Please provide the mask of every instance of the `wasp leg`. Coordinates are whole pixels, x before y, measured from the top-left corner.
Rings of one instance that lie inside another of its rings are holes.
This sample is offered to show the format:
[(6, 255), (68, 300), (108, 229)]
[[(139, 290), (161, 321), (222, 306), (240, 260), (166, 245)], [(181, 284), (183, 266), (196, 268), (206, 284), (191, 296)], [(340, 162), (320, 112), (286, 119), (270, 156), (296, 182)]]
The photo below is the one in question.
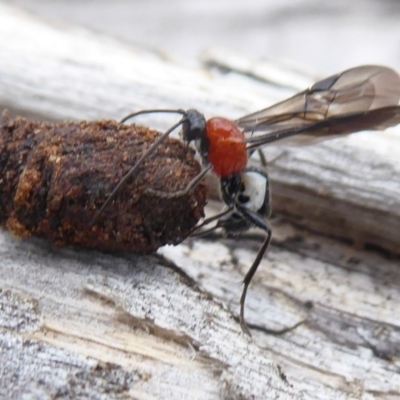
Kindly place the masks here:
[(252, 335), (249, 330), (245, 321), (244, 314), (244, 309), (246, 296), (248, 288), (251, 282), (268, 247), (271, 240), (272, 234), (271, 228), (266, 220), (256, 213), (241, 206), (237, 205), (237, 209), (241, 214), (244, 218), (254, 225), (266, 232), (266, 237), (262, 245), (259, 250), (255, 260), (250, 268), (246, 274), (243, 283), (243, 289), (242, 294), (240, 300), (240, 317), (239, 319), (242, 330), (250, 336)]

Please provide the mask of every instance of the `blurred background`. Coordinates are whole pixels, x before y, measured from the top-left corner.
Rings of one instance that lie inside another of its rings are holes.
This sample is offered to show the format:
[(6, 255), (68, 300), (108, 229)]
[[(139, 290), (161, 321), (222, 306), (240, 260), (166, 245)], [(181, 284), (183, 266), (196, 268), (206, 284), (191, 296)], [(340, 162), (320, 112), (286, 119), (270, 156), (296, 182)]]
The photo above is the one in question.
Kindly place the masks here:
[(153, 0), (44, 0), (1, 0), (7, 3), (11, 3), (51, 21), (78, 25), (116, 37), (130, 43), (149, 49), (153, 49), (183, 65), (195, 66), (202, 51), (213, 46), (223, 47), (255, 59), (266, 59), (321, 75), (337, 72), (354, 65), (368, 63), (385, 64), (400, 70), (400, 0), (339, 0), (333, 1), (311, 0), (266, 0), (229, 1), (207, 0), (199, 1), (171, 0), (167, 1)]

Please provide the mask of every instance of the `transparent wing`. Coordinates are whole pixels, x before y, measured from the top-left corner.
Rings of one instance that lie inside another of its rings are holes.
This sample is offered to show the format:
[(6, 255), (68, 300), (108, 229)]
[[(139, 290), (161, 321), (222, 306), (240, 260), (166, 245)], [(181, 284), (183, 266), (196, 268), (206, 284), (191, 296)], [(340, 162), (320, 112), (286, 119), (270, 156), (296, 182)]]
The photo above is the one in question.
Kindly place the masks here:
[(301, 138), (308, 142), (312, 142), (338, 135), (342, 135), (363, 130), (372, 130), (383, 129), (400, 123), (400, 76), (392, 69), (380, 66), (359, 66), (319, 81), (310, 88), (280, 103), (241, 118), (236, 121), (237, 125), (250, 134), (247, 139), (250, 148), (259, 146), (280, 139), (293, 137), (296, 142)]

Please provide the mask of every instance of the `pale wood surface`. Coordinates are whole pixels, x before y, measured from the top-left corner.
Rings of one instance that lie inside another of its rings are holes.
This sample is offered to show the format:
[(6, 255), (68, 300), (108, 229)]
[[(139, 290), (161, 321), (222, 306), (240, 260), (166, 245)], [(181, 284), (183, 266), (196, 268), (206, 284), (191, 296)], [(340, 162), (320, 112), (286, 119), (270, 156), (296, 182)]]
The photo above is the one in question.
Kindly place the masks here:
[[(397, 399), (400, 387), (399, 360), (400, 271), (398, 259), (363, 250), (295, 228), (281, 217), (274, 220), (274, 244), (264, 259), (249, 293), (246, 311), (248, 322), (254, 326), (252, 341), (242, 334), (230, 310), (236, 315), (241, 280), (254, 257), (259, 243), (256, 238), (236, 241), (197, 240), (159, 251), (179, 266), (175, 267), (162, 258), (134, 256), (117, 257), (100, 253), (68, 249), (52, 249), (45, 243), (35, 240), (20, 242), (1, 231), (1, 328), (2, 356), (0, 396), (19, 398), (28, 393), (32, 398), (50, 398), (64, 390), (66, 397), (86, 396), (90, 398), (226, 398)], [(119, 118), (129, 111), (157, 106), (197, 108), (208, 116), (220, 114), (234, 118), (265, 106), (290, 94), (290, 90), (273, 86), (234, 73), (223, 75), (205, 70), (189, 70), (163, 60), (153, 54), (124, 45), (106, 37), (71, 28), (52, 26), (0, 4), (0, 104), (50, 118)], [(289, 212), (298, 224), (352, 239), (360, 246), (368, 242), (399, 253), (400, 145), (399, 128), (392, 133), (368, 134), (309, 148), (290, 149), (270, 167), (276, 213)], [(278, 338), (265, 330), (285, 327), (305, 319), (307, 323)], [(291, 88), (300, 86), (292, 71), (280, 71), (282, 80)], [(142, 120), (153, 126), (166, 127), (171, 120), (153, 117)], [(272, 156), (282, 151), (272, 147), (267, 154)], [(280, 373), (275, 363), (279, 364), (288, 381)], [(182, 270), (197, 283), (181, 275)]]

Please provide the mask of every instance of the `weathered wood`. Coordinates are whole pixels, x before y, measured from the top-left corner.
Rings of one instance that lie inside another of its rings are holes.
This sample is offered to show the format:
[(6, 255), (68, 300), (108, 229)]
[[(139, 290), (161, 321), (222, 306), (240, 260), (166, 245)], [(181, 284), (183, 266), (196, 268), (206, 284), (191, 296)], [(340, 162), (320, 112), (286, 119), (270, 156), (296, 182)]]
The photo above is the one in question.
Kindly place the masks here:
[[(155, 257), (115, 257), (102, 254), (51, 249), (43, 243), (32, 241), (19, 242), (7, 235), (2, 234), (2, 327), (1, 340), (3, 349), (9, 349), (2, 359), (1, 386), (11, 398), (18, 398), (25, 394), (32, 394), (34, 398), (40, 398), (41, 391), (50, 394), (57, 389), (51, 382), (60, 374), (58, 385), (64, 386), (68, 398), (75, 398), (74, 393), (91, 398), (101, 395), (105, 398), (136, 397), (212, 399), (222, 394), (248, 397), (252, 395), (260, 398), (267, 390), (279, 398), (301, 398), (280, 376), (277, 368), (249, 338), (244, 335), (231, 315), (207, 295), (199, 291), (191, 280), (176, 271), (164, 261)], [(18, 372), (20, 363), (25, 366), (16, 383), (10, 377)], [(83, 382), (88, 379), (103, 381), (98, 385)], [(37, 379), (49, 379), (39, 388)], [(31, 376), (28, 370), (37, 369)]]
[[(259, 246), (258, 240), (198, 240), (162, 250), (179, 268), (158, 257), (116, 256), (70, 249), (54, 249), (37, 240), (20, 242), (5, 232), (1, 233), (0, 282), (2, 305), (0, 312), (1, 357), (0, 370), (0, 398), (43, 398), (62, 393), (68, 398), (218, 398), (397, 399), (400, 386), (400, 321), (400, 273), (398, 258), (392, 259), (297, 229), (279, 220), (274, 220), (274, 244), (263, 261), (248, 294), (247, 319), (252, 326), (253, 341), (243, 335), (233, 316), (237, 314), (240, 283)], [(195, 107), (210, 115), (220, 114), (234, 118), (262, 107), (290, 93), (233, 73), (223, 76), (199, 70), (188, 70), (162, 60), (154, 55), (84, 31), (48, 25), (0, 4), (0, 103), (51, 118), (119, 118), (132, 110), (155, 107)], [(398, 251), (399, 204), (399, 161), (395, 154), (400, 135), (373, 133), (314, 147), (289, 150), (270, 166), (275, 210), (290, 213), (297, 222), (319, 230)], [(280, 329), (303, 320), (307, 322), (293, 331), (281, 336), (272, 336), (267, 328)], [(162, 115), (140, 119), (153, 126), (166, 127), (171, 120)], [(270, 148), (268, 155), (280, 154), (280, 149)], [(197, 283), (183, 275), (181, 269)]]
[[(274, 230), (281, 235), (281, 243), (272, 247), (263, 261), (250, 290), (246, 309), (247, 321), (252, 327), (254, 342), (275, 360), (282, 369), (291, 384), (309, 398), (326, 399), (347, 398), (376, 399), (396, 399), (400, 394), (399, 354), (400, 332), (398, 319), (400, 296), (400, 272), (398, 260), (389, 261), (377, 254), (357, 250), (345, 245), (303, 233), (283, 225)], [(174, 248), (167, 248), (161, 252), (185, 267), (185, 272), (196, 279), (206, 291), (231, 304), (232, 309), (237, 309), (237, 300), (240, 295), (240, 281), (254, 257), (254, 243), (247, 240), (239, 244), (231, 243), (232, 248), (227, 252), (223, 244), (206, 242), (194, 243), (191, 251), (184, 245)], [(303, 325), (282, 336), (269, 335), (269, 329), (281, 329), (294, 325), (300, 321), (306, 321)], [(212, 254), (208, 259), (203, 253)]]

